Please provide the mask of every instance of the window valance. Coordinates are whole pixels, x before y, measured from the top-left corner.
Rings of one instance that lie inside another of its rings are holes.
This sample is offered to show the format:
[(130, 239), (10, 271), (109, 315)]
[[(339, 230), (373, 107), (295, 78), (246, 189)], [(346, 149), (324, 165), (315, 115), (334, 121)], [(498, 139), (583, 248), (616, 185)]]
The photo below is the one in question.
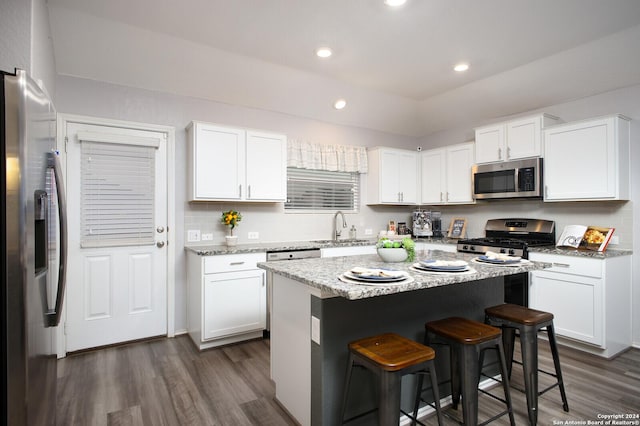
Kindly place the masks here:
[(313, 143), (294, 139), (288, 139), (287, 145), (288, 149), (288, 167), (292, 167), (317, 170), (366, 173), (367, 171), (367, 152), (365, 147), (344, 145), (329, 145)]

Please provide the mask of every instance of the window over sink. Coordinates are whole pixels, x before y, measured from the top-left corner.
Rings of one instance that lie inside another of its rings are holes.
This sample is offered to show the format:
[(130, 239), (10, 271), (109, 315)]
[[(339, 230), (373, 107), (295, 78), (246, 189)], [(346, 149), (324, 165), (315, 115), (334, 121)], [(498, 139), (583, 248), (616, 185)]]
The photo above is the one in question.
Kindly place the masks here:
[(360, 175), (356, 172), (348, 172), (317, 170), (287, 167), (287, 199), (285, 203), (285, 211), (290, 213), (301, 212), (307, 213), (329, 211), (333, 212), (337, 210), (354, 213), (358, 211), (360, 192)]

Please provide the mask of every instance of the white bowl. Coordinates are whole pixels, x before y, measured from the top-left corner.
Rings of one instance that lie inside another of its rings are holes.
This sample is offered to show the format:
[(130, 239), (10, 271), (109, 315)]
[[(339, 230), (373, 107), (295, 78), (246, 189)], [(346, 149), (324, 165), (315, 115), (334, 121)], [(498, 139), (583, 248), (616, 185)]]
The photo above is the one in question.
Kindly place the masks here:
[(406, 260), (408, 256), (407, 251), (403, 248), (377, 248), (377, 252), (378, 254), (384, 262), (402, 262)]

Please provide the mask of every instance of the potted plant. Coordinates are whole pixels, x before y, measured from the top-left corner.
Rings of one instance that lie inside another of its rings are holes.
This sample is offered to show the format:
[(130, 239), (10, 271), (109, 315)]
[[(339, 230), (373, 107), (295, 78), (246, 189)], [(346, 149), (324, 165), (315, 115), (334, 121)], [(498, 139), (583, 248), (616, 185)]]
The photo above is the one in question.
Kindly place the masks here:
[(400, 241), (393, 241), (383, 236), (377, 243), (377, 252), (384, 262), (392, 262), (413, 261), (415, 258), (415, 242), (409, 238), (405, 238)]
[(227, 246), (235, 246), (237, 243), (237, 238), (239, 237), (233, 235), (233, 230), (238, 224), (242, 219), (242, 215), (237, 211), (233, 210), (228, 210), (230, 211), (222, 212), (221, 223), (226, 226), (230, 227), (229, 235), (225, 236)]

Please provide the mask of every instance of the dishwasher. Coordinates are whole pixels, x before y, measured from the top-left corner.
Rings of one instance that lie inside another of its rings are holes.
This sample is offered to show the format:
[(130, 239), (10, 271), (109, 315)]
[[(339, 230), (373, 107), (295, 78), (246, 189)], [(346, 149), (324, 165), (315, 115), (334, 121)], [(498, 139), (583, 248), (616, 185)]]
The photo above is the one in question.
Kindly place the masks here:
[[(318, 248), (307, 248), (293, 249), (289, 248), (280, 250), (275, 249), (266, 251), (267, 261), (285, 261), (301, 259), (316, 258), (321, 258), (321, 250)], [(265, 336), (267, 338), (270, 334), (270, 318), (272, 298), (272, 272), (267, 272), (267, 316)]]

